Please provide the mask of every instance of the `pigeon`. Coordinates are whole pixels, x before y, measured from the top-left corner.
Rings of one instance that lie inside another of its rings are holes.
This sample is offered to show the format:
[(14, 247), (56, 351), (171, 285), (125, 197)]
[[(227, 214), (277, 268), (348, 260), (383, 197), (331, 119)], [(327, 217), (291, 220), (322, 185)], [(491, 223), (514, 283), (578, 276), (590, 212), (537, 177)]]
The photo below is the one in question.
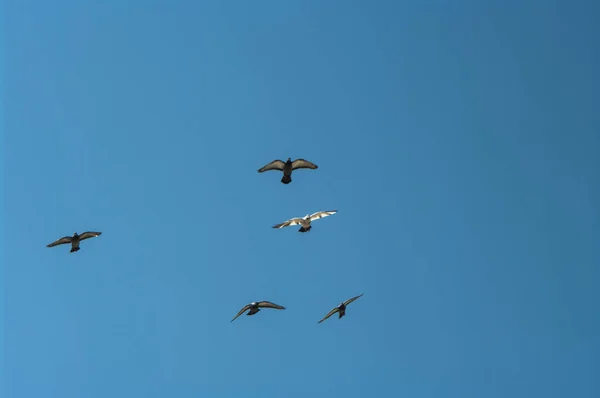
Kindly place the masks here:
[(76, 252), (80, 250), (79, 245), (81, 241), (86, 239), (100, 236), (103, 233), (101, 232), (88, 231), (83, 233), (80, 236), (76, 231), (71, 238), (71, 236), (66, 236), (59, 239), (47, 245), (47, 247), (53, 247), (58, 245), (70, 243), (71, 247), (70, 253)]
[(364, 293), (347, 300), (339, 305), (339, 306), (334, 308), (322, 319), (317, 323), (320, 323), (324, 321), (337, 312), (339, 313), (339, 315), (338, 319), (340, 319), (344, 316), (345, 316), (346, 307), (351, 303), (362, 296)]
[(245, 311), (250, 310), (246, 315), (250, 316), (255, 314), (260, 311), (260, 308), (270, 308), (282, 310), (285, 310), (285, 307), (272, 303), (268, 301), (261, 301), (257, 302), (253, 302), (244, 306), (238, 313), (230, 322), (232, 322), (245, 312)]
[(321, 211), (305, 216), (301, 218), (293, 218), (282, 223), (273, 226), (273, 228), (282, 228), (297, 225), (301, 225), (301, 228), (297, 231), (302, 233), (308, 231), (312, 228), (311, 223), (312, 221), (335, 214), (338, 210), (333, 210), (329, 211)]
[(285, 163), (281, 160), (275, 160), (266, 165), (258, 170), (259, 174), (260, 173), (271, 170), (278, 170), (283, 172), (283, 176), (281, 180), (282, 184), (288, 184), (292, 182), (291, 175), (293, 170), (300, 169), (317, 169), (318, 166), (306, 160), (302, 159), (297, 159), (292, 162), (290, 157), (288, 159)]

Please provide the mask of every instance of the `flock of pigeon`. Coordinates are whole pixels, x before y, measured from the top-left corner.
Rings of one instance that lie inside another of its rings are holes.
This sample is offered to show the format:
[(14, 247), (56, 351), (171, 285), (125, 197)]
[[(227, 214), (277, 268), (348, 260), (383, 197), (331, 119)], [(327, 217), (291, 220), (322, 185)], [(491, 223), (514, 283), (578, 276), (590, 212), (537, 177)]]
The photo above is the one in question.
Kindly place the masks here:
[[(303, 159), (297, 159), (293, 161), (289, 157), (286, 162), (279, 160), (274, 160), (258, 170), (259, 173), (272, 170), (282, 171), (283, 175), (281, 181), (284, 185), (292, 182), (292, 171), (298, 169), (317, 169), (318, 165)], [(297, 231), (303, 233), (311, 230), (313, 221), (335, 214), (338, 210), (331, 210), (329, 211), (319, 211), (303, 217), (298, 217), (290, 219), (285, 222), (272, 226), (279, 229), (290, 226), (299, 225), (302, 227)], [(71, 236), (65, 236), (47, 245), (47, 247), (52, 247), (64, 244), (71, 244), (71, 253), (80, 251), (80, 242), (87, 239), (100, 236), (103, 232), (90, 231), (79, 234), (76, 232)], [(258, 301), (245, 305), (230, 322), (232, 322), (245, 312), (248, 311), (246, 315), (254, 315), (259, 312), (261, 308), (269, 308), (281, 310), (286, 308), (282, 306), (268, 301)], [(360, 294), (345, 301), (336, 307), (330, 310), (318, 323), (320, 323), (338, 312), (338, 320), (345, 316), (346, 308), (349, 304), (364, 295)]]

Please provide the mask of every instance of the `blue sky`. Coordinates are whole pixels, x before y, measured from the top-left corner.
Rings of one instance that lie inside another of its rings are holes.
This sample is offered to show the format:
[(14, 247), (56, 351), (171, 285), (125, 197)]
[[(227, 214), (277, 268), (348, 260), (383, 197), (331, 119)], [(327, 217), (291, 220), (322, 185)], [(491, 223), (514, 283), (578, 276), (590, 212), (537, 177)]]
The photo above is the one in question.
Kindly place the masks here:
[[(595, 397), (599, 396), (600, 168), (598, 6), (595, 2), (517, 1), (280, 1), (246, 2), (56, 0), (52, 2), (8, 0), (4, 5), (3, 90), (4, 213), (2, 217), (4, 316), (3, 388), (7, 397), (336, 397)], [(260, 174), (256, 170), (277, 157), (311, 159), (320, 169), (297, 171), (287, 186), (275, 172)], [(311, 232), (299, 235), (296, 227), (276, 231), (271, 226), (292, 217), (332, 208), (339, 213), (315, 223)], [(68, 247), (45, 248), (55, 238), (88, 230), (103, 231), (102, 237), (83, 242), (81, 251), (70, 255)], [(229, 322), (242, 306), (254, 300), (269, 300), (287, 307), (285, 311), (267, 310)], [(316, 322), (338, 303), (361, 292), (364, 296), (349, 306), (346, 318)]]

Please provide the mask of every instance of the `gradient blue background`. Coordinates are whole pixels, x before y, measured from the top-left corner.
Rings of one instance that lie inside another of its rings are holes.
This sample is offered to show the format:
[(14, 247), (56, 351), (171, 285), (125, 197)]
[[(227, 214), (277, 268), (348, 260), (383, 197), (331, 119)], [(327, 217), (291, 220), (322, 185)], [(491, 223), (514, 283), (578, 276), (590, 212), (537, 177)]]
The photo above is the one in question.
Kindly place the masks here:
[[(3, 261), (4, 317), (4, 398), (186, 397), (546, 397), (600, 397), (600, 293), (600, 103), (598, 2), (514, 1), (191, 1), (34, 1), (8, 0), (4, 7), (4, 212)], [(257, 174), (257, 169), (275, 158), (303, 157), (320, 165), (317, 171), (300, 170), (286, 187), (276, 172)], [(308, 235), (270, 227), (289, 218), (330, 208), (340, 213), (319, 221)], [(87, 230), (103, 231), (102, 237), (83, 242), (81, 252), (69, 254), (69, 247), (45, 248), (55, 238)], [(265, 299), (287, 306), (287, 311), (265, 310), (255, 316), (229, 321), (247, 302)], [(346, 318), (316, 323), (332, 306), (362, 291), (365, 295), (349, 307)]]

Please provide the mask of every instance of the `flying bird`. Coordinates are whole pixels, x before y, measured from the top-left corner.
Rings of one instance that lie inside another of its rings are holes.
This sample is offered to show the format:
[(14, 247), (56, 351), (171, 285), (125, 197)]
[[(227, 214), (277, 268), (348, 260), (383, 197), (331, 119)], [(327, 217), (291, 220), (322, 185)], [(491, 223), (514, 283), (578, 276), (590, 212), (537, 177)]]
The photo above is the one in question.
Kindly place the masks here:
[(259, 174), (260, 173), (271, 170), (278, 170), (283, 172), (283, 176), (281, 180), (282, 183), (287, 184), (291, 183), (292, 181), (291, 175), (293, 170), (300, 169), (316, 169), (319, 167), (313, 163), (303, 159), (297, 159), (292, 162), (290, 157), (286, 162), (277, 159), (271, 162), (258, 170)]
[(83, 232), (80, 236), (76, 231), (71, 238), (71, 236), (66, 236), (59, 239), (47, 245), (47, 247), (52, 247), (63, 244), (71, 243), (71, 248), (70, 252), (77, 252), (80, 248), (80, 241), (90, 238), (101, 236), (102, 232), (87, 231), (89, 232)]
[(297, 225), (302, 225), (298, 232), (307, 232), (312, 228), (311, 223), (312, 221), (326, 217), (337, 213), (337, 210), (332, 210), (330, 211), (321, 211), (305, 216), (301, 218), (293, 218), (288, 220), (284, 222), (273, 226), (273, 228), (282, 228)]
[(261, 301), (257, 302), (253, 302), (244, 306), (238, 313), (230, 322), (232, 322), (245, 312), (245, 311), (250, 310), (246, 315), (250, 316), (255, 314), (259, 312), (261, 308), (270, 308), (282, 310), (285, 310), (285, 307), (272, 303), (268, 301)]
[(337, 312), (339, 315), (338, 319), (340, 319), (344, 316), (345, 316), (346, 307), (351, 303), (362, 296), (364, 293), (347, 300), (339, 305), (339, 306), (334, 308), (322, 319), (317, 323), (320, 323), (324, 321)]

